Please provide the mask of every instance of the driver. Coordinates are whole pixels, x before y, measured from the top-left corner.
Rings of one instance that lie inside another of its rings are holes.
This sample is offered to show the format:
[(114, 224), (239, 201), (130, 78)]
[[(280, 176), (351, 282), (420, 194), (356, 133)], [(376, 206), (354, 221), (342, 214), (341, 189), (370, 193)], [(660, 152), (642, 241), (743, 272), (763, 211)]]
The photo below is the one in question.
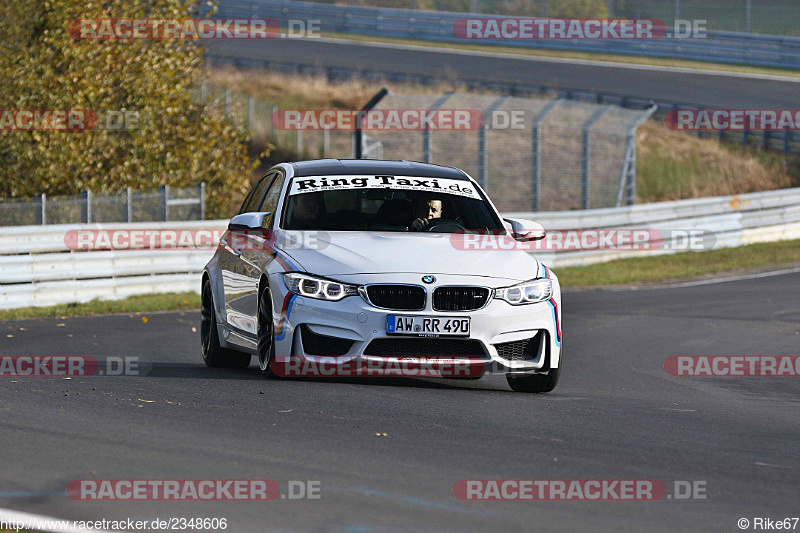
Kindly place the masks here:
[(417, 217), (410, 225), (410, 230), (415, 231), (424, 231), (429, 225), (431, 220), (441, 218), (442, 214), (442, 201), (434, 197), (423, 197), (416, 201), (414, 208), (414, 216)]

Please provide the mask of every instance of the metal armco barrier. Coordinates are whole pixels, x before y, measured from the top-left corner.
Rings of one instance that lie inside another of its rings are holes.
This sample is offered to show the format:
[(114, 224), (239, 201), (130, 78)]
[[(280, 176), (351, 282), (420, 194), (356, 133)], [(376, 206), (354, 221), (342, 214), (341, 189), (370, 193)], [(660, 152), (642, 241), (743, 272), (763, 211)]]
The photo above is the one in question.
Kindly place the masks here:
[[(68, 225), (1, 227), (0, 232), (0, 309), (89, 301), (93, 299), (117, 299), (138, 294), (190, 291), (199, 291), (202, 268), (214, 252), (210, 250), (173, 250), (71, 251), (64, 239), (70, 230), (102, 229), (110, 227), (97, 224)], [(581, 211), (528, 213), (508, 213), (504, 216), (535, 219), (551, 230), (630, 228), (660, 230), (700, 230), (713, 233), (713, 249), (754, 243), (800, 238), (800, 188), (757, 193)], [(532, 252), (550, 267), (593, 264), (627, 257), (673, 253), (677, 250), (661, 249), (634, 251), (610, 249), (553, 252), (549, 251)], [(151, 230), (224, 230), (227, 220), (217, 221), (112, 225), (116, 228)]]

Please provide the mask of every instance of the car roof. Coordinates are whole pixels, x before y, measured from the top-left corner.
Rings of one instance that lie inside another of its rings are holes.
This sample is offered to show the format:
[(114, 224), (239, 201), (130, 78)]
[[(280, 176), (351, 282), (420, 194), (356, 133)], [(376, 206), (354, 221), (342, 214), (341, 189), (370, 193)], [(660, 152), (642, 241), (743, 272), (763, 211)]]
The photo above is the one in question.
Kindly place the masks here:
[(304, 161), (292, 163), (294, 175), (300, 177), (334, 175), (392, 175), (433, 178), (446, 178), (460, 180), (468, 180), (467, 174), (457, 168), (410, 161), (393, 161), (361, 159), (357, 160), (322, 159), (318, 160)]

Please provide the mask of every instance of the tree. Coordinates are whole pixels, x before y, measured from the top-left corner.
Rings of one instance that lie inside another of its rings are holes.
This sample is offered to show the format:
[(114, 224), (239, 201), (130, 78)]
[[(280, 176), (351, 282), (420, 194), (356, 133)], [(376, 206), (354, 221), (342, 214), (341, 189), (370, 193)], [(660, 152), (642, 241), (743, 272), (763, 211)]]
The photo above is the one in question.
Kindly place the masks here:
[[(81, 131), (0, 131), (0, 197), (28, 197), (37, 193), (72, 194), (84, 189), (100, 192), (117, 191), (128, 186), (136, 189), (153, 188), (160, 185), (187, 186), (205, 181), (209, 192), (207, 206), (210, 216), (228, 216), (232, 193), (247, 188), (252, 167), (246, 153), (246, 131), (234, 127), (192, 101), (192, 89), (204, 75), (203, 48), (196, 42), (181, 40), (77, 40), (67, 32), (70, 21), (86, 18), (144, 18), (185, 19), (194, 16), (195, 2), (180, 0), (15, 0), (0, 7), (0, 110), (91, 110), (99, 116), (98, 128)], [(105, 130), (106, 119), (124, 111), (138, 113), (138, 124), (131, 130)]]

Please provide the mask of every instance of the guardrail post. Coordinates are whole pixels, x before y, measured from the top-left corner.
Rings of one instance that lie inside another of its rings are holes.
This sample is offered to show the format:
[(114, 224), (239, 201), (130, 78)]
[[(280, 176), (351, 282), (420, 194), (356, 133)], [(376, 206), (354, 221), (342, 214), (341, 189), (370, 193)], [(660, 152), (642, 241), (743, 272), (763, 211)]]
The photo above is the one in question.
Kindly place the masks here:
[(541, 123), (553, 109), (561, 103), (561, 99), (554, 99), (547, 103), (533, 118), (531, 122), (532, 134), (532, 211), (540, 211), (541, 193)]
[[(432, 158), (431, 137), (431, 133), (427, 126), (427, 121), (425, 121), (425, 127), (422, 131), (422, 147), (423, 163), (430, 163)], [(437, 110), (452, 96), (453, 92), (448, 92), (435, 101), (428, 109), (430, 111)]]
[(487, 123), (492, 123), (495, 111), (502, 106), (508, 97), (504, 96), (498, 98), (492, 103), (490, 107), (485, 110), (482, 117), (483, 120), (478, 132), (479, 182), (482, 188), (486, 189), (488, 185), (488, 150)]
[(486, 135), (486, 125), (485, 123), (480, 126), (478, 133), (478, 149), (479, 181), (480, 186), (485, 190), (488, 182), (488, 145)]
[(621, 206), (623, 193), (623, 188), (627, 190), (626, 205), (634, 205), (636, 200), (636, 130), (642, 123), (655, 114), (658, 109), (657, 105), (651, 101), (651, 106), (641, 115), (627, 125), (626, 144), (625, 158), (623, 162), (619, 181), (615, 206), (617, 207)]
[(769, 130), (764, 130), (763, 133), (763, 149), (768, 150), (770, 149), (771, 141), (771, 131)]
[(532, 199), (531, 201), (532, 211), (540, 211), (541, 193), (541, 135), (540, 126), (536, 121), (532, 125)]
[(329, 153), (330, 147), (330, 130), (326, 128), (323, 131), (323, 155), (322, 153), (323, 158), (327, 158)]
[(247, 124), (247, 128), (253, 130), (253, 123), (255, 119), (255, 100), (253, 96), (248, 96), (248, 107)]
[(627, 205), (633, 205), (635, 200), (636, 162), (636, 148), (635, 129), (631, 129), (626, 136), (626, 144), (625, 159), (622, 166), (615, 205), (615, 207), (621, 207), (623, 192), (627, 192), (626, 199)]
[(201, 182), (197, 187), (198, 191), (198, 196), (200, 208), (200, 220), (205, 220), (206, 216), (205, 215), (206, 211), (205, 194), (205, 183)]
[(161, 221), (168, 221), (169, 215), (169, 185), (163, 185), (159, 187), (159, 205), (160, 217)]
[(46, 195), (47, 194), (43, 193), (36, 196), (36, 203), (37, 207), (35, 215), (36, 215), (35, 223), (38, 225), (46, 225)]
[(745, 14), (746, 22), (745, 20), (746, 33), (752, 33), (751, 24), (751, 0), (746, 0), (746, 4), (745, 9), (746, 13)]
[(584, 124), (582, 130), (582, 146), (583, 150), (582, 161), (582, 209), (589, 209), (590, 203), (590, 162), (591, 158), (590, 133), (591, 128), (609, 108), (607, 105), (594, 112)]
[(132, 191), (131, 187), (126, 187), (126, 222), (133, 222), (133, 211), (132, 202), (133, 198)]
[(201, 82), (201, 93), (200, 97), (201, 101), (201, 104), (205, 106), (207, 104), (208, 100), (208, 85), (206, 81)]
[(92, 217), (91, 202), (92, 194), (90, 190), (85, 190), (81, 192), (82, 222), (85, 223), (92, 223)]

